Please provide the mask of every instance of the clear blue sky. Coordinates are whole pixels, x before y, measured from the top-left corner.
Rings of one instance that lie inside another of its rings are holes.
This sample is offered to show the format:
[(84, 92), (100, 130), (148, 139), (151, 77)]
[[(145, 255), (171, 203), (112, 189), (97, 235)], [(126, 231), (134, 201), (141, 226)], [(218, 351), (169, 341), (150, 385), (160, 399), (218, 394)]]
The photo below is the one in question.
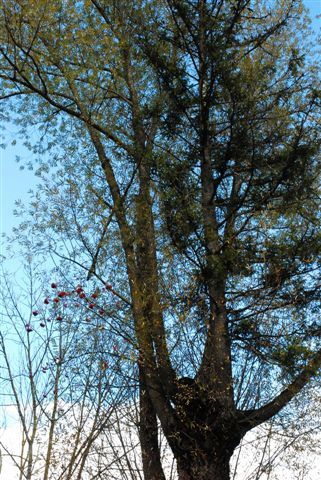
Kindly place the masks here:
[[(25, 203), (28, 203), (29, 196), (28, 193), (29, 190), (36, 187), (38, 180), (33, 173), (25, 169), (20, 171), (20, 165), (15, 162), (16, 154), (26, 160), (32, 160), (32, 154), (19, 143), (13, 147), (10, 142), (16, 138), (14, 127), (8, 127), (5, 133), (5, 143), (9, 146), (4, 150), (0, 149), (0, 233), (5, 232), (9, 234), (13, 226), (19, 225), (19, 219), (15, 218), (13, 214), (15, 200), (20, 199)], [(305, 5), (309, 8), (311, 16), (313, 20), (313, 26), (315, 30), (320, 32), (321, 20), (316, 18), (317, 15), (321, 15), (321, 0), (305, 0)]]
[[(0, 151), (0, 235), (4, 232), (9, 234), (13, 226), (15, 226), (21, 221), (13, 215), (13, 212), (16, 200), (20, 199), (27, 204), (31, 195), (27, 193), (39, 183), (39, 179), (35, 176), (33, 171), (29, 171), (27, 168), (21, 169), (23, 163), (32, 159), (32, 153), (27, 150), (18, 140), (16, 145), (11, 145), (11, 142), (17, 138), (15, 133), (16, 129), (14, 126), (7, 125), (4, 134), (4, 143), (8, 146)], [(22, 158), (21, 164), (16, 162), (16, 155)]]

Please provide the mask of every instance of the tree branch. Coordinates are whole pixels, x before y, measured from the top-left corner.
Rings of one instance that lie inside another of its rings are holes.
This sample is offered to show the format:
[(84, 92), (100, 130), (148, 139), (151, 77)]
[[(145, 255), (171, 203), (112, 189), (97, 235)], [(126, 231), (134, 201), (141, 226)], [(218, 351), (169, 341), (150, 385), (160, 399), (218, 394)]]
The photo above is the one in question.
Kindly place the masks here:
[(301, 372), (288, 387), (284, 390), (271, 401), (257, 410), (245, 412), (239, 412), (246, 418), (241, 423), (244, 421), (248, 426), (248, 430), (266, 421), (280, 412), (307, 384), (312, 377), (316, 375), (318, 370), (321, 366), (321, 349), (320, 349)]

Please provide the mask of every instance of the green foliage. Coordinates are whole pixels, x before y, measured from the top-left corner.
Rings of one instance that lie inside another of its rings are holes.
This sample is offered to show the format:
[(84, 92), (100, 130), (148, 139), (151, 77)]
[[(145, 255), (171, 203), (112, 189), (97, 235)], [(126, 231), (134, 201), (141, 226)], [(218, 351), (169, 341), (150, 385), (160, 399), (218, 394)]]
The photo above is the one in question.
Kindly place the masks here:
[[(320, 259), (321, 252), (320, 207), (320, 82), (318, 66), (309, 53), (308, 33), (302, 1), (138, 1), (21, 1), (2, 1), (0, 26), (1, 94), (9, 103), (24, 133), (32, 125), (41, 125), (43, 136), (37, 145), (30, 145), (39, 156), (46, 152), (50, 157), (40, 158), (39, 176), (45, 180), (31, 208), (33, 219), (30, 228), (48, 242), (52, 250), (84, 268), (89, 277), (96, 275), (100, 280), (113, 275), (116, 289), (129, 301), (137, 343), (146, 367), (159, 374), (150, 392), (163, 391), (169, 406), (174, 384), (170, 364), (178, 377), (194, 377), (206, 386), (209, 399), (227, 398), (234, 384), (236, 404), (251, 409), (268, 399), (282, 386), (285, 378), (293, 378), (319, 353), (320, 323)], [(251, 382), (264, 371), (273, 381)]]

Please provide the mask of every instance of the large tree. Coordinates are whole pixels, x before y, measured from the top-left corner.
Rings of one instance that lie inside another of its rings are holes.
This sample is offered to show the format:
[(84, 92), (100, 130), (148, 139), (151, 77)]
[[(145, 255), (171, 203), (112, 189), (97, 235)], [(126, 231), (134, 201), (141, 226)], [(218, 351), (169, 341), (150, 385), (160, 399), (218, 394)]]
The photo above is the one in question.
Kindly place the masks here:
[(52, 219), (42, 226), (59, 230), (80, 241), (69, 258), (87, 268), (89, 277), (108, 278), (111, 267), (111, 247), (117, 254), (116, 284), (107, 286), (129, 310), (133, 321), (141, 395), (141, 418), (140, 439), (146, 480), (164, 479), (157, 441), (158, 422), (175, 456), (180, 480), (229, 479), (229, 458), (246, 432), (277, 414), (305, 387), (321, 366), (319, 306), (320, 294), (320, 130), (320, 87), (316, 65), (311, 62), (302, 2), (295, 0), (272, 1), (232, 0), (151, 0), (143, 1), (79, 0), (2, 0), (0, 26), (2, 98), (9, 103), (22, 125), (44, 122), (46, 138), (66, 151), (60, 172), (60, 189), (69, 193), (60, 207), (45, 213)]

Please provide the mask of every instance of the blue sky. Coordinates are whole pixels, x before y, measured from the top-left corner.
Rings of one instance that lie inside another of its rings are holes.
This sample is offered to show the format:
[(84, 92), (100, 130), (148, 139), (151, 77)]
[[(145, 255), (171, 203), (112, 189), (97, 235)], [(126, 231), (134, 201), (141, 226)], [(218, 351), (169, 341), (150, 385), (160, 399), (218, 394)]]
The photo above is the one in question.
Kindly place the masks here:
[[(28, 203), (29, 199), (28, 191), (36, 187), (39, 181), (32, 171), (25, 170), (20, 170), (20, 165), (14, 161), (17, 155), (21, 157), (25, 160), (32, 160), (32, 154), (18, 142), (14, 147), (10, 143), (16, 138), (15, 131), (15, 127), (9, 125), (4, 133), (4, 143), (8, 144), (5, 150), (0, 149), (0, 234), (3, 232), (9, 234), (13, 226), (17, 226), (20, 220), (13, 216), (14, 204), (17, 199), (21, 199), (23, 203)], [(305, 0), (305, 5), (309, 8), (311, 16), (313, 20), (313, 26), (315, 30), (320, 31), (321, 23), (321, 18), (317, 19), (316, 16), (321, 14), (321, 0)]]
[[(7, 145), (5, 149), (0, 149), (0, 190), (1, 194), (0, 199), (0, 235), (4, 232), (9, 234), (13, 226), (16, 226), (20, 220), (13, 215), (13, 212), (16, 200), (20, 199), (24, 202), (28, 203), (30, 196), (28, 192), (39, 183), (39, 179), (35, 176), (33, 171), (29, 171), (27, 168), (21, 169), (23, 163), (27, 160), (32, 160), (32, 154), (19, 142), (15, 145), (11, 145), (11, 142), (16, 139), (15, 128), (14, 126), (7, 125), (4, 134), (4, 143)], [(24, 162), (16, 163), (16, 156), (21, 157)]]
[[(23, 203), (28, 204), (30, 198), (29, 191), (37, 186), (39, 179), (35, 177), (34, 172), (27, 169), (20, 170), (20, 164), (15, 161), (16, 155), (22, 158), (22, 163), (26, 163), (32, 159), (32, 154), (19, 142), (15, 145), (11, 145), (11, 142), (16, 139), (16, 127), (8, 125), (3, 133), (4, 138), (0, 142), (4, 142), (8, 147), (4, 150), (0, 149), (0, 236), (3, 231), (10, 235), (11, 228), (19, 224), (20, 220), (13, 215), (14, 205), (16, 200), (21, 199)], [(310, 10), (314, 28), (320, 31), (321, 23), (321, 19), (316, 19), (316, 15), (321, 15), (321, 0), (305, 0), (305, 4)], [(15, 432), (12, 439), (16, 438)]]

